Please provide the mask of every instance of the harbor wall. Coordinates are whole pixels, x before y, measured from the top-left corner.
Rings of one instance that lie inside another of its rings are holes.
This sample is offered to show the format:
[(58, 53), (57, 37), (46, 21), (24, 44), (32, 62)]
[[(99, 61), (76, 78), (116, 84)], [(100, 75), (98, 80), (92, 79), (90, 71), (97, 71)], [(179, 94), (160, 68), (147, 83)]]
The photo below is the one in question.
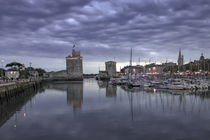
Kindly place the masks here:
[[(30, 100), (39, 92), (41, 93), (44, 89), (40, 87), (42, 87), (43, 86), (39, 83), (35, 83), (37, 84), (35, 85), (31, 83), (26, 86), (29, 88), (23, 88), (25, 89), (20, 92), (13, 92), (13, 95), (11, 90), (10, 92), (11, 92), (10, 96), (7, 96), (1, 97), (0, 102), (0, 127), (3, 126), (6, 121), (15, 114), (17, 110), (21, 110), (22, 107)], [(11, 86), (10, 88), (12, 88)], [(9, 92), (8, 90), (7, 92)], [(1, 94), (2, 96), (2, 93)]]
[(72, 74), (68, 74), (66, 70), (62, 70), (62, 71), (55, 72), (48, 74), (50, 75), (49, 78), (48, 78), (44, 80), (53, 81), (83, 81), (83, 74), (79, 73), (79, 74), (74, 73)]
[(41, 83), (40, 81), (38, 82), (26, 82), (16, 83), (9, 85), (1, 85), (0, 88), (0, 101), (3, 98), (7, 98), (15, 96), (21, 92), (23, 92), (28, 89), (30, 88), (34, 88), (35, 89), (39, 87), (40, 87)]

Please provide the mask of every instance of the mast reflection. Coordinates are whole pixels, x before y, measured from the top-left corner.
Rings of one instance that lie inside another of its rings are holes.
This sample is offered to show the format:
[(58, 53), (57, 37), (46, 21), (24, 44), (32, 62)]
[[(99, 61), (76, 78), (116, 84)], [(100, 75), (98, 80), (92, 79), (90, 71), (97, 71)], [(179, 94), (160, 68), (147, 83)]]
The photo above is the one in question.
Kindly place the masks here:
[(206, 112), (210, 112), (210, 104), (209, 100), (210, 96), (210, 91), (183, 91), (163, 90), (159, 90), (150, 88), (148, 89), (139, 89), (141, 88), (136, 89), (134, 88), (130, 89), (122, 86), (121, 88), (122, 90), (127, 92), (129, 96), (128, 98), (131, 108), (131, 115), (133, 120), (134, 114), (135, 111), (135, 115), (136, 114), (144, 112), (161, 113), (181, 113), (185, 115), (191, 115), (195, 114), (200, 115)]

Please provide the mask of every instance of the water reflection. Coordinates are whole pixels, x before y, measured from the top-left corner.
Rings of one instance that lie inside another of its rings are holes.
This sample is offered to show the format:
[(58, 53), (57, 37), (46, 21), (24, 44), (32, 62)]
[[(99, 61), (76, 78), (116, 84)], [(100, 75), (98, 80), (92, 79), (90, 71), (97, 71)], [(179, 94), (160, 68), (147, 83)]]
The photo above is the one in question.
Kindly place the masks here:
[[(44, 90), (41, 86), (39, 89), (35, 89), (31, 88), (26, 90), (25, 91), (14, 96), (9, 98), (1, 98), (0, 103), (0, 127), (9, 119), (15, 114), (16, 118), (15, 120), (17, 123), (17, 111), (20, 111), (23, 107), (24, 109), (24, 115), (22, 116), (26, 117), (27, 116), (26, 111), (26, 104), (29, 100), (31, 103), (31, 101), (37, 93), (43, 93), (44, 91)], [(15, 128), (17, 127), (15, 122), (14, 126)], [(32, 103), (31, 106), (32, 108)]]
[(114, 86), (108, 83), (110, 82), (107, 81), (97, 81), (97, 83), (100, 89), (104, 89), (105, 87), (106, 91), (106, 97), (112, 98), (113, 97), (117, 97), (117, 86)]
[(108, 85), (107, 84), (106, 91), (106, 97), (117, 97), (117, 87), (116, 86)]
[(83, 103), (83, 82), (74, 82), (70, 84), (67, 87), (67, 104), (73, 106), (74, 111), (77, 111), (75, 110), (80, 109)]
[(109, 84), (108, 81), (97, 81), (97, 83), (100, 89), (106, 88)]
[[(28, 139), (32, 140), (41, 139), (94, 139), (99, 137), (103, 140), (112, 139), (130, 139), (134, 140), (143, 139), (195, 139), (209, 139), (209, 134), (210, 128), (208, 124), (210, 119), (210, 92), (201, 92), (175, 91), (152, 89), (129, 88), (121, 86), (113, 86), (106, 83), (99, 83), (102, 85), (98, 85), (97, 81), (88, 79), (90, 80), (84, 80), (84, 83), (72, 82), (59, 82), (49, 83), (45, 85), (45, 91), (33, 97), (33, 91), (30, 95), (32, 97), (23, 102), (23, 98), (13, 100), (13, 109), (10, 109), (10, 104), (5, 104), (5, 108), (0, 110), (1, 112), (0, 120), (2, 121), (2, 116), (14, 116), (5, 118), (3, 120), (8, 120), (0, 129), (0, 133), (1, 139)], [(74, 113), (72, 112), (78, 110), (79, 108), (80, 110)], [(30, 108), (31, 104), (35, 106)]]
[(133, 88), (131, 89), (121, 85), (121, 89), (126, 92), (127, 92), (128, 96), (129, 104), (130, 104), (132, 119), (133, 117), (134, 111), (143, 112), (150, 111), (148, 112), (169, 113), (175, 113), (177, 112), (182, 113), (185, 115), (189, 115), (198, 114), (196, 115), (204, 114), (208, 112), (210, 112), (210, 102), (209, 100), (210, 96), (210, 92), (208, 91), (187, 91), (159, 90), (152, 88), (143, 89), (139, 88)]
[(83, 103), (83, 82), (77, 81), (73, 81), (75, 82), (58, 82), (48, 83), (47, 86), (49, 89), (57, 89), (55, 90), (65, 91), (66, 93), (67, 104), (73, 107), (73, 110), (76, 111), (76, 110), (81, 108)]

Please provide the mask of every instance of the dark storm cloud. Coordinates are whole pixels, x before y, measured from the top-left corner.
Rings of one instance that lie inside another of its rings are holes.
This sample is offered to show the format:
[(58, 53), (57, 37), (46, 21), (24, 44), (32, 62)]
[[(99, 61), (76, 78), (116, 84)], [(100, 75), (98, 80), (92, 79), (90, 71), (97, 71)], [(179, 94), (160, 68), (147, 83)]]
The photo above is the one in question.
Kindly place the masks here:
[[(56, 58), (63, 58), (70, 52), (73, 42), (77, 42), (77, 45), (82, 52), (85, 58), (89, 61), (99, 60), (102, 61), (116, 57), (118, 61), (128, 61), (129, 48), (133, 46), (135, 57), (140, 56), (145, 59), (152, 57), (164, 58), (169, 57), (176, 60), (178, 48), (182, 48), (186, 52), (194, 51), (200, 53), (202, 50), (209, 53), (210, 21), (210, 0), (131, 0), (106, 0), (60, 0), (54, 1), (32, 0), (0, 0), (0, 46), (1, 48), (0, 55), (8, 55), (41, 57)], [(188, 57), (197, 56), (197, 53)]]

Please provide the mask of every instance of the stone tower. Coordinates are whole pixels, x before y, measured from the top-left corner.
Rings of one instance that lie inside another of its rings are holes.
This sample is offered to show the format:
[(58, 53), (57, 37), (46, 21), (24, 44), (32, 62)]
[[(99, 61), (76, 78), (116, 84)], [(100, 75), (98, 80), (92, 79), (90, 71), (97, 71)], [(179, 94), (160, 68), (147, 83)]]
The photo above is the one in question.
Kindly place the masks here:
[(181, 52), (181, 49), (179, 49), (179, 54), (178, 59), (177, 63), (178, 61), (178, 69), (179, 71), (181, 67), (184, 63), (184, 57)]
[(79, 51), (75, 51), (73, 48), (72, 52), (72, 56), (70, 56), (66, 57), (66, 66), (67, 76), (68, 80), (83, 80), (83, 59), (81, 55), (80, 57), (80, 53)]
[(109, 62), (105, 62), (106, 68), (107, 73), (108, 71), (108, 76), (111, 77), (115, 76), (116, 74), (116, 62), (112, 61), (107, 61)]

